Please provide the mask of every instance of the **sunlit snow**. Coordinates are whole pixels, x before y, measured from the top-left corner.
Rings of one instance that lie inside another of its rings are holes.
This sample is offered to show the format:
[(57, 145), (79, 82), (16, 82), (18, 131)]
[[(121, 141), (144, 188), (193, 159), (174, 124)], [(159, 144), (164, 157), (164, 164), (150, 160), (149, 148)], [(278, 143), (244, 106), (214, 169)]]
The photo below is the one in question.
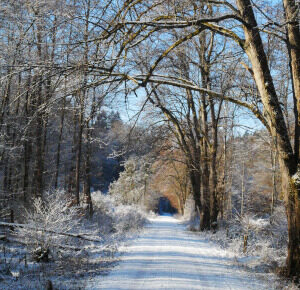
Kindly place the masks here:
[(165, 216), (160, 216), (151, 220), (151, 224), (147, 227), (143, 233), (127, 247), (119, 265), (115, 267), (107, 277), (99, 277), (88, 285), (87, 289), (269, 289), (263, 283), (239, 268), (232, 265), (233, 257), (213, 244), (202, 238), (196, 233), (187, 232), (183, 224), (178, 220), (173, 217)]

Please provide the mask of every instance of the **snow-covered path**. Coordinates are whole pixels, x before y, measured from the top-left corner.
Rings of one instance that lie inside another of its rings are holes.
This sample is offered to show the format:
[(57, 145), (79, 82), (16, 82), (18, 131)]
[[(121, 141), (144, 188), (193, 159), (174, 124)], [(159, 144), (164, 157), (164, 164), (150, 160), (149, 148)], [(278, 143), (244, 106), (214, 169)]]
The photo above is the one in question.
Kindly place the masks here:
[(232, 258), (228, 256), (225, 252), (213, 244), (195, 234), (187, 232), (184, 227), (179, 221), (172, 217), (158, 217), (151, 220), (151, 224), (147, 227), (140, 237), (136, 239), (126, 248), (119, 265), (114, 268), (108, 276), (96, 279), (86, 288), (94, 289), (187, 289), (269, 289), (261, 282), (240, 269), (232, 265)]

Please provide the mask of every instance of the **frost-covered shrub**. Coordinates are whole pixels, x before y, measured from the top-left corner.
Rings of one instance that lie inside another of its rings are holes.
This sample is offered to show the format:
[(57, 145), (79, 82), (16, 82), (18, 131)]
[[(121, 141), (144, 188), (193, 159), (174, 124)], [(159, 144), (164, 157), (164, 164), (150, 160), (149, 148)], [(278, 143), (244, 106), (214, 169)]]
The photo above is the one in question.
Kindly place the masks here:
[(92, 199), (93, 205), (97, 211), (100, 211), (104, 213), (108, 213), (112, 211), (112, 209), (115, 205), (115, 199), (114, 197), (109, 195), (103, 194), (99, 191), (97, 191), (92, 193)]
[(146, 219), (145, 215), (138, 207), (134, 206), (122, 205), (118, 205), (115, 210), (114, 221), (114, 225), (115, 229), (119, 232), (122, 232), (127, 231), (131, 229), (137, 229), (142, 227), (145, 223)]
[(111, 196), (103, 194), (99, 191), (92, 193), (92, 200), (94, 211), (93, 219), (97, 222), (99, 230), (99, 231), (102, 236), (114, 231), (114, 213), (115, 201), (113, 197)]
[[(284, 206), (282, 205), (276, 208), (272, 216), (267, 216), (264, 218), (257, 217), (249, 214), (242, 217), (236, 216), (231, 220), (227, 221), (216, 233), (205, 233), (208, 238), (216, 242), (240, 258), (241, 264), (244, 259), (242, 257), (247, 256), (252, 257), (251, 263), (250, 265), (249, 260), (245, 259), (247, 265), (247, 266), (259, 271), (271, 271), (285, 263), (287, 248), (287, 224)], [(247, 244), (244, 248), (244, 237), (247, 236)]]
[(75, 207), (69, 206), (70, 202), (64, 191), (56, 191), (52, 193), (47, 193), (43, 199), (37, 198), (33, 200), (32, 209), (29, 211), (25, 211), (25, 224), (24, 228), (20, 228), (18, 233), (24, 240), (31, 252), (35, 260), (40, 261), (47, 261), (50, 250), (65, 243), (70, 238), (66, 236), (57, 233), (67, 233), (73, 230), (78, 224), (80, 219), (78, 215), (78, 211)]
[(287, 219), (285, 210), (284, 206), (280, 206), (276, 207), (273, 214), (270, 218), (270, 229), (272, 233), (272, 242), (274, 247), (279, 249), (282, 248), (286, 248), (287, 246), (287, 239), (288, 235), (287, 226)]
[[(267, 262), (271, 262), (276, 256), (281, 256), (285, 251), (287, 232), (287, 228), (285, 215), (280, 214), (283, 207), (279, 207), (274, 213), (272, 217), (258, 218), (253, 215), (246, 215), (241, 218), (238, 218), (230, 222), (228, 229), (231, 234), (228, 236), (234, 239), (239, 239), (242, 241), (244, 236), (247, 236), (247, 244), (246, 253), (249, 255), (256, 255), (260, 257)], [(244, 246), (243, 242), (240, 243), (240, 251), (244, 250)], [(278, 215), (277, 217), (274, 215)]]
[[(92, 217), (87, 218), (80, 207), (71, 207), (69, 201), (64, 192), (60, 191), (45, 196), (44, 200), (37, 199), (33, 201), (31, 210), (24, 213), (23, 228), (14, 232), (19, 235), (21, 241), (26, 243), (27, 247), (19, 243), (15, 245), (8, 243), (10, 251), (1, 247), (0, 254), (0, 289), (51, 289), (46, 286), (48, 280), (52, 281), (55, 289), (64, 289), (85, 288), (85, 280), (98, 271), (103, 273), (104, 267), (109, 267), (115, 263), (115, 254), (123, 243), (128, 234), (142, 226), (145, 221), (145, 214), (136, 206), (118, 205), (112, 196), (101, 194), (101, 192), (93, 192), (91, 196), (95, 213)], [(37, 261), (47, 261), (49, 252), (53, 262), (48, 264), (37, 263)], [(73, 234), (78, 237), (71, 237), (55, 234), (55, 232)], [(29, 258), (30, 254), (34, 255), (35, 260)]]
[(244, 234), (245, 232), (248, 236), (248, 243), (247, 254), (260, 256), (263, 261), (267, 263), (275, 262), (280, 264), (285, 258), (286, 253), (287, 241), (287, 223), (284, 206), (278, 206), (271, 217), (261, 218), (257, 218), (254, 216), (248, 216), (244, 218), (242, 224)]
[(137, 229), (143, 226), (146, 220), (145, 214), (138, 206), (132, 205), (123, 205), (116, 201), (114, 196), (106, 195), (100, 193), (102, 192), (96, 192), (92, 194), (93, 205), (94, 203), (95, 216), (98, 222), (99, 226), (102, 230), (102, 232), (106, 232), (113, 231), (121, 233), (134, 229)]

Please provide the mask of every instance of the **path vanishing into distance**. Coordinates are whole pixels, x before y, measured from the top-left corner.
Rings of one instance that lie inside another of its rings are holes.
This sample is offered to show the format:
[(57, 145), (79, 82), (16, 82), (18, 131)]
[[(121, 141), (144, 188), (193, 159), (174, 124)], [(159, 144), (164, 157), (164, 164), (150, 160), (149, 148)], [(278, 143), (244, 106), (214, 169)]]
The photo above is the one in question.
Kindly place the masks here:
[(107, 276), (98, 277), (86, 288), (91, 289), (187, 289), (269, 289), (262, 280), (257, 280), (253, 275), (244, 271), (240, 268), (233, 265), (233, 258), (217, 246), (201, 237), (199, 234), (186, 231), (184, 225), (178, 220), (173, 217), (160, 216), (150, 220), (151, 224), (147, 225), (144, 231), (126, 247), (119, 263)]

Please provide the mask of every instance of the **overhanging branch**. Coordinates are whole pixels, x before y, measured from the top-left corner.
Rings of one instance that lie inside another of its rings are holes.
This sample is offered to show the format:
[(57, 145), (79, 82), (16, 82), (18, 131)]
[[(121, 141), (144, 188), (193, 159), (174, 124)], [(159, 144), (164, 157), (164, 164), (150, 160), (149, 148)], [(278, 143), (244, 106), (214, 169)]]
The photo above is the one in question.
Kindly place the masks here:
[[(224, 95), (224, 94), (220, 93), (207, 89), (199, 87), (193, 84), (188, 84), (188, 80), (184, 83), (178, 82), (172, 80), (162, 79), (164, 80), (150, 78), (148, 81), (150, 83), (154, 83), (162, 85), (169, 85), (175, 87), (187, 89), (198, 92), (205, 93), (214, 98), (215, 98), (223, 100), (236, 104), (249, 110), (258, 118), (267, 129), (270, 133), (270, 128), (266, 120), (256, 105), (249, 103), (230, 97)], [(142, 83), (145, 81), (145, 77), (136, 76), (135, 77), (131, 77), (131, 79), (133, 78), (138, 81)]]

